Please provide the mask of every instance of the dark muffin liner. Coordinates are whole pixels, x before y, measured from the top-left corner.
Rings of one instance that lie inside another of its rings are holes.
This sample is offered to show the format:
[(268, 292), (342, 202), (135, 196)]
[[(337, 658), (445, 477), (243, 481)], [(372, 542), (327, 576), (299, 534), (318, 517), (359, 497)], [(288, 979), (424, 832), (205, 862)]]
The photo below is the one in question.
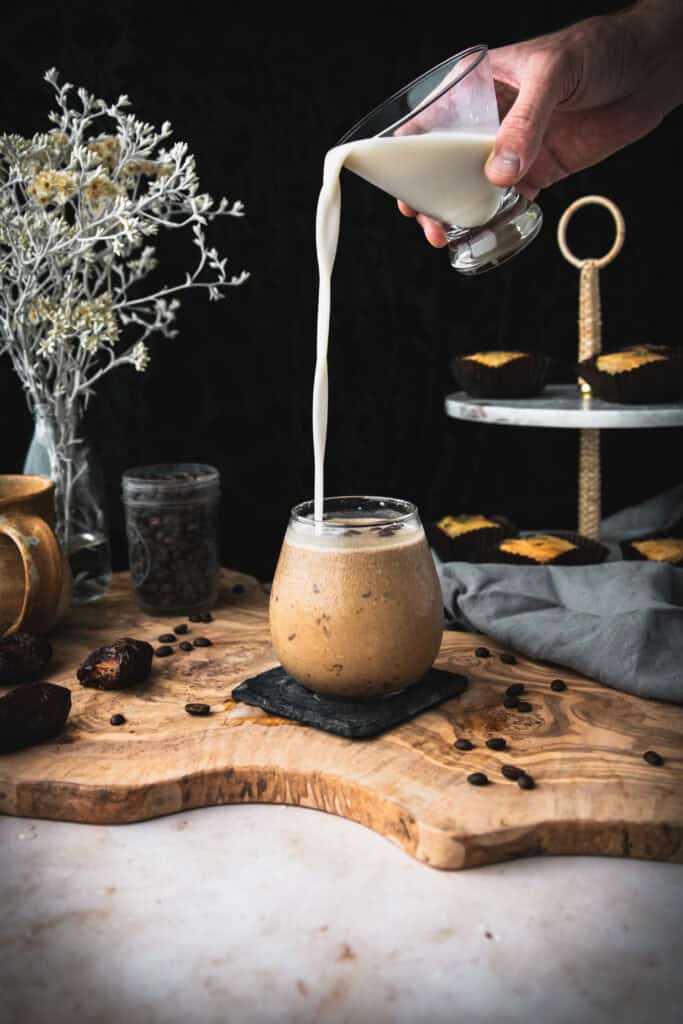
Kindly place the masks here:
[(626, 560), (632, 560), (645, 561), (654, 564), (667, 564), (683, 567), (683, 555), (673, 561), (661, 561), (647, 558), (647, 556), (635, 549), (632, 545), (639, 542), (664, 539), (668, 538), (679, 539), (683, 538), (683, 520), (680, 520), (669, 528), (651, 533), (645, 536), (625, 541), (620, 541), (620, 546), (623, 558)]
[(679, 350), (668, 350), (666, 360), (660, 360), (614, 374), (610, 374), (598, 368), (596, 364), (600, 354), (579, 362), (576, 366), (577, 375), (588, 383), (594, 396), (609, 402), (624, 404), (637, 404), (676, 401), (683, 398), (683, 352)]
[(544, 387), (550, 358), (540, 353), (528, 353), (498, 367), (492, 367), (461, 357), (454, 357), (451, 361), (451, 369), (456, 380), (468, 395), (478, 398), (521, 398), (530, 397), (540, 394)]
[(538, 531), (534, 536), (540, 534), (560, 537), (573, 543), (576, 547), (559, 555), (551, 561), (540, 562), (529, 557), (510, 552), (502, 551), (498, 546), (500, 542), (488, 549), (484, 560), (500, 564), (506, 564), (544, 566), (554, 565), (561, 566), (577, 566), (603, 563), (608, 553), (607, 548), (598, 542), (576, 533), (565, 531)]
[(432, 522), (425, 525), (425, 530), (429, 543), (443, 562), (453, 561), (476, 562), (482, 561), (484, 552), (506, 537), (515, 536), (518, 529), (505, 517), (497, 515), (485, 516), (497, 525), (490, 527), (481, 527), (451, 538), (438, 527), (437, 522)]

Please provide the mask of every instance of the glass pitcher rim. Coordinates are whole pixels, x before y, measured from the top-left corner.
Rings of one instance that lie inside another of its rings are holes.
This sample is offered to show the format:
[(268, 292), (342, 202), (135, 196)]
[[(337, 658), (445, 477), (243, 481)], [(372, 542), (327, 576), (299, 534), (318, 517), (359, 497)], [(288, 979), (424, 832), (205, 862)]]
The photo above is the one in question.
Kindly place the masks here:
[(374, 135), (359, 137), (378, 138), (390, 132), (394, 132), (397, 128), (406, 123), (418, 113), (428, 108), (481, 64), (488, 54), (489, 50), (488, 44), (478, 43), (454, 54), (417, 76), (374, 107), (371, 111), (358, 120), (337, 142), (335, 146), (343, 145), (358, 133), (363, 126), (380, 112), (382, 108), (389, 105), (429, 76), (443, 68), (475, 53), (479, 54), (478, 59), (458, 76), (446, 84), (435, 94), (418, 105), (412, 110)]
[[(399, 511), (399, 514), (384, 518), (379, 517), (368, 523), (361, 524), (355, 523), (352, 529), (362, 531), (375, 529), (379, 526), (392, 525), (407, 522), (412, 518), (419, 517), (418, 509), (416, 505), (408, 500), (374, 495), (339, 495), (324, 498), (322, 525), (313, 518), (314, 501), (309, 499), (294, 506), (290, 513), (290, 522), (295, 522), (309, 528), (314, 528), (321, 525), (327, 530), (336, 531), (343, 531), (349, 529), (350, 520), (345, 523), (331, 523), (325, 516), (328, 504), (333, 502), (344, 503), (364, 502), (375, 503), (380, 507), (384, 504)], [(307, 515), (303, 514), (304, 509), (309, 510)]]

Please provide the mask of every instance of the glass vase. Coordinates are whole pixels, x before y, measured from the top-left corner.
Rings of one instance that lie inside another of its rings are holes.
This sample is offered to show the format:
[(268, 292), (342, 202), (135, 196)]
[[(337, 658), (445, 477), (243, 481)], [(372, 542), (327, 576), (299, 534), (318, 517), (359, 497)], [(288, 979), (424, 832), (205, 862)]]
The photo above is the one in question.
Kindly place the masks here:
[(97, 454), (81, 433), (80, 416), (72, 410), (60, 416), (45, 406), (34, 407), (35, 427), (23, 468), (23, 473), (49, 477), (55, 484), (55, 508), (56, 532), (69, 561), (74, 581), (73, 602), (83, 604), (98, 599), (106, 593), (112, 577), (110, 546), (105, 501), (104, 481)]

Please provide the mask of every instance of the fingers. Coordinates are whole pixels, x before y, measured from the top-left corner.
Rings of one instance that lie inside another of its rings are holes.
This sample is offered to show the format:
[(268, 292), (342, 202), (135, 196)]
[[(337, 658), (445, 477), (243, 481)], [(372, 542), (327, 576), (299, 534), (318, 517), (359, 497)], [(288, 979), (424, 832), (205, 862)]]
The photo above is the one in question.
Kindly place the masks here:
[(447, 238), (442, 226), (439, 223), (424, 215), (418, 214), (417, 220), (424, 232), (426, 239), (432, 247), (439, 248), (444, 247), (447, 243)]
[(403, 215), (410, 218), (416, 218), (424, 233), (427, 241), (434, 247), (439, 248), (444, 247), (447, 243), (447, 238), (443, 227), (437, 222), (423, 214), (419, 214), (411, 207), (403, 201), (398, 200), (398, 208)]
[(542, 55), (540, 59), (528, 61), (524, 69), (524, 75), (520, 82), (518, 95), (500, 125), (493, 150), (485, 166), (485, 173), (492, 183), (499, 186), (508, 186), (517, 184), (533, 164), (540, 151), (547, 126), (554, 109), (564, 90), (564, 70), (561, 59)]
[(400, 200), (398, 200), (398, 206), (399, 210), (404, 216), (409, 217), (416, 217), (416, 211), (407, 204)]

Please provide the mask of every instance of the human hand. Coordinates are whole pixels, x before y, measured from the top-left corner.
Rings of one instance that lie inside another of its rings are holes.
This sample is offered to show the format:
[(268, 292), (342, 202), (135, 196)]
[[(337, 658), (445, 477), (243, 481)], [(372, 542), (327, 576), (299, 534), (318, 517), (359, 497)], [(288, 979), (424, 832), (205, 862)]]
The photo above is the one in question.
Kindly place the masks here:
[[(667, 113), (683, 101), (683, 79), (679, 52), (683, 38), (683, 7), (675, 0), (643, 0), (635, 6), (617, 14), (586, 19), (558, 32), (492, 50), (488, 53), (495, 82), (501, 121), (495, 145), (485, 167), (486, 176), (496, 186), (513, 186), (525, 197), (532, 200), (540, 190), (580, 170), (593, 165), (652, 131)], [(406, 216), (416, 218), (430, 244), (440, 248), (448, 242), (443, 226), (399, 201), (399, 210)]]

